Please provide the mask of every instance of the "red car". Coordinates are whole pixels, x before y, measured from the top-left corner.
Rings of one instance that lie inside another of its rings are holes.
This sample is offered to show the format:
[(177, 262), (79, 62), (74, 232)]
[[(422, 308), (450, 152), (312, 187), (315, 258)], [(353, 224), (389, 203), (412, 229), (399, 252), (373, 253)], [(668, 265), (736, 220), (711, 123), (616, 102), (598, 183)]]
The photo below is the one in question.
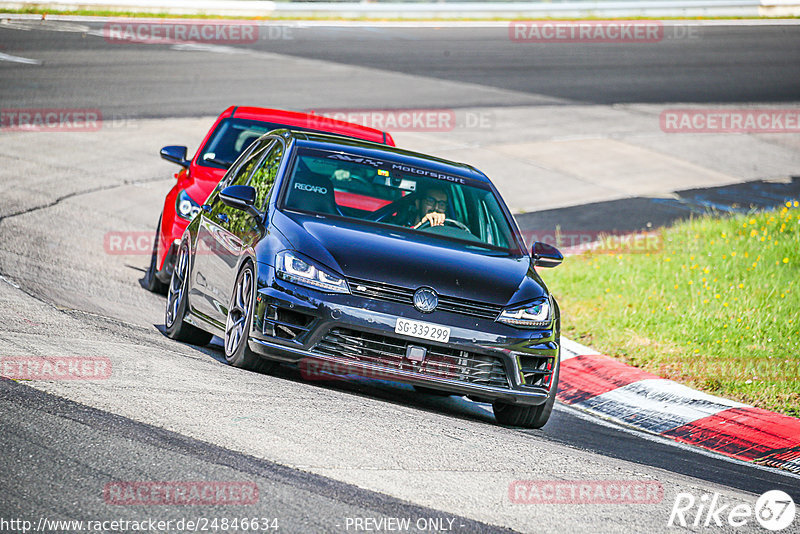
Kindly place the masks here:
[(188, 149), (184, 146), (167, 146), (161, 149), (161, 157), (182, 167), (176, 175), (177, 182), (167, 195), (157, 228), (150, 265), (143, 281), (146, 288), (153, 292), (165, 293), (173, 268), (178, 245), (185, 229), (229, 167), (250, 144), (266, 132), (279, 128), (335, 134), (395, 146), (394, 141), (389, 133), (375, 129), (318, 115), (263, 108), (232, 106), (221, 113), (191, 160), (186, 159)]

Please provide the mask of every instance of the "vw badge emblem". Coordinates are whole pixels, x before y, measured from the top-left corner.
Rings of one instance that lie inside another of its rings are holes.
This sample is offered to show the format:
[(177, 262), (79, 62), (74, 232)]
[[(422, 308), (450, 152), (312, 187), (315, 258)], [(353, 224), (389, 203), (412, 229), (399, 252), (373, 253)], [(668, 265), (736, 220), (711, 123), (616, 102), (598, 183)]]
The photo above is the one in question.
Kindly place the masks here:
[(424, 313), (429, 313), (435, 310), (438, 304), (438, 297), (436, 292), (432, 288), (426, 287), (420, 287), (414, 294), (413, 300), (415, 308)]

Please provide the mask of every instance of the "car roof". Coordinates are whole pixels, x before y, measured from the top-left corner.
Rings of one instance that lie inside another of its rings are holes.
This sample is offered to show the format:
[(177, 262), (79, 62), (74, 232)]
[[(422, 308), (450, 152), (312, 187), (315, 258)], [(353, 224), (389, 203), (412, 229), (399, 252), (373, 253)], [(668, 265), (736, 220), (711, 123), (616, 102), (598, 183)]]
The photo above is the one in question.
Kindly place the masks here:
[(230, 117), (234, 118), (264, 121), (313, 130), (329, 132), (394, 146), (394, 141), (389, 133), (373, 128), (335, 119), (322, 115), (266, 108), (242, 106), (232, 106), (222, 114), (230, 112)]
[(486, 183), (491, 183), (488, 177), (483, 173), (470, 165), (395, 147), (340, 136), (297, 131), (284, 130), (281, 134), (286, 138), (295, 138), (298, 146), (327, 150), (340, 151), (344, 149), (357, 150), (358, 154), (369, 157), (380, 158), (390, 154), (405, 164), (425, 167), (431, 170), (458, 175), (469, 179)]

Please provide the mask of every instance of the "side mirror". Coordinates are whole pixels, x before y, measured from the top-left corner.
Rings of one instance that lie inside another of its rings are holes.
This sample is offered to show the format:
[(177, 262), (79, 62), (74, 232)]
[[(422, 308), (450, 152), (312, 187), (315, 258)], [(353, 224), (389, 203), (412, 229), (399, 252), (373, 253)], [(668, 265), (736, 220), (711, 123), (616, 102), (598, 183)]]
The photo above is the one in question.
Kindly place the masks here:
[(170, 162), (175, 163), (185, 168), (189, 168), (190, 161), (186, 159), (187, 151), (187, 147), (183, 146), (165, 146), (160, 150), (160, 154), (163, 159)]
[(561, 264), (563, 260), (563, 256), (557, 248), (548, 244), (536, 241), (533, 245), (532, 250), (532, 257), (534, 265), (546, 268), (550, 268), (555, 267)]
[(251, 186), (233, 185), (224, 188), (219, 194), (219, 198), (225, 205), (248, 213), (257, 219), (261, 218), (263, 214), (255, 208), (256, 196), (256, 190)]

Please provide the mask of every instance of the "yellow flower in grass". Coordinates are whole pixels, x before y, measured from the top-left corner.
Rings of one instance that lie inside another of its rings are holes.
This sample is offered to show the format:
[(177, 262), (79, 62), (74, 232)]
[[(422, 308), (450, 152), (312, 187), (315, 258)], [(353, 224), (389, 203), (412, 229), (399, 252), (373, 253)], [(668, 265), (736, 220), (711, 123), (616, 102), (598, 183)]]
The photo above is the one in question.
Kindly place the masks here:
[(743, 282), (742, 284), (741, 282), (739, 285), (738, 283), (738, 288), (742, 289), (744, 286)]
[(785, 264), (789, 262), (789, 258), (788, 257), (784, 257), (783, 259), (783, 263)]

